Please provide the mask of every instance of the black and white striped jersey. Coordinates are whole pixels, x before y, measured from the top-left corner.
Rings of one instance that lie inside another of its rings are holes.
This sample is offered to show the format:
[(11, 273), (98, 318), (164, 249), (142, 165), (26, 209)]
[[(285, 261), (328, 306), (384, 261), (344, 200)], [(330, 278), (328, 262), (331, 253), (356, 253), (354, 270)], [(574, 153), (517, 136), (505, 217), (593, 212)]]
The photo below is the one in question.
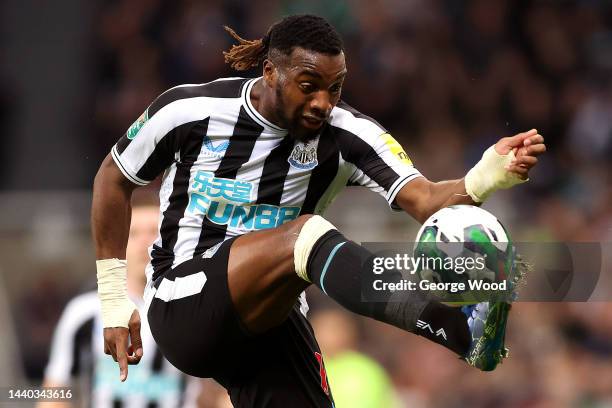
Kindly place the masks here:
[(400, 145), (376, 122), (341, 102), (334, 109), (317, 137), (307, 143), (299, 142), (288, 136), (287, 131), (271, 123), (255, 110), (250, 99), (251, 89), (258, 79), (227, 78), (200, 85), (183, 85), (170, 89), (155, 100), (112, 149), (112, 157), (125, 176), (135, 184), (146, 185), (164, 171), (160, 195), (160, 234), (151, 251), (154, 275), (195, 256), (231, 237), (255, 230), (276, 227), (303, 214), (321, 214), (346, 185), (362, 185), (384, 196), (393, 209), (396, 195), (404, 185), (420, 175)]
[(77, 390), (83, 406), (98, 408), (113, 407), (171, 408), (178, 407), (194, 407), (197, 399), (198, 384), (195, 379), (190, 379), (164, 359), (155, 342), (150, 331), (147, 319), (142, 319), (141, 330), (144, 354), (139, 364), (130, 366), (128, 378), (124, 383), (119, 381), (118, 365), (103, 352), (103, 328), (100, 316), (100, 302), (96, 291), (91, 291), (76, 297), (69, 302), (62, 315), (54, 333), (49, 362), (45, 371), (45, 381), (58, 385), (69, 386)]

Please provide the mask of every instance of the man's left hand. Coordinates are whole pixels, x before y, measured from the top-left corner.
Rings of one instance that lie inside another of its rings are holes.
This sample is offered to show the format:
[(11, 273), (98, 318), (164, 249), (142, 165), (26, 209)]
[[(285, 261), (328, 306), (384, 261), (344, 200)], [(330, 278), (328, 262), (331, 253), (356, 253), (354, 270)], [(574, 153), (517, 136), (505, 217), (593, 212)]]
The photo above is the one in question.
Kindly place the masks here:
[(511, 137), (505, 137), (499, 140), (495, 145), (496, 152), (501, 155), (505, 155), (512, 151), (516, 157), (506, 168), (507, 171), (515, 173), (519, 175), (522, 180), (528, 178), (528, 171), (537, 164), (538, 160), (537, 156), (543, 154), (546, 150), (543, 136), (539, 134), (535, 128), (529, 131), (521, 133)]

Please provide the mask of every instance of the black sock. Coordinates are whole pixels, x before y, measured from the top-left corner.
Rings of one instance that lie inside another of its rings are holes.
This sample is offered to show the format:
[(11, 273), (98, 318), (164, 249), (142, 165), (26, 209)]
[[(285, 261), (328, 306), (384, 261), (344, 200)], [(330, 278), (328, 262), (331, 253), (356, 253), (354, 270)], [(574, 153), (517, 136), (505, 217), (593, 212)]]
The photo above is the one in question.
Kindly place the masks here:
[(466, 355), (471, 342), (471, 337), (467, 321), (467, 316), (462, 312), (460, 308), (448, 306), (438, 302), (430, 301), (427, 305), (419, 317), (416, 323), (417, 328), (415, 333), (448, 348), (461, 356)]
[(363, 263), (370, 257), (371, 253), (355, 243), (347, 239), (336, 230), (331, 230), (317, 240), (308, 258), (307, 271), (312, 283), (318, 287), (327, 295), (349, 310), (358, 314), (371, 317), (381, 314), (385, 304), (377, 302), (365, 302), (361, 300), (361, 271)]
[[(467, 324), (467, 318), (459, 308), (450, 307), (429, 299), (422, 292), (415, 292), (409, 296), (398, 296), (388, 292), (382, 294), (383, 298), (376, 302), (362, 301), (362, 266), (374, 255), (359, 245), (347, 239), (335, 229), (323, 235), (315, 244), (308, 259), (307, 271), (312, 283), (319, 287), (324, 293), (352, 312), (378, 320), (425, 337), (448, 348), (461, 356), (466, 353), (470, 343), (470, 336)], [(397, 280), (401, 279), (401, 274), (397, 271)]]

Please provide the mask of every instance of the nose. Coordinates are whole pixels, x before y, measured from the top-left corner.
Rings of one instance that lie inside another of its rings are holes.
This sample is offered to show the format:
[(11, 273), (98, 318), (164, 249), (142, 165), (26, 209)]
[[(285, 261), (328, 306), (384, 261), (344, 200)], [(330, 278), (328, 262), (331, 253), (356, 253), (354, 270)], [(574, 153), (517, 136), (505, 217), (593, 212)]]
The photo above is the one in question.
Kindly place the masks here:
[(327, 118), (331, 112), (332, 108), (331, 98), (329, 92), (322, 90), (314, 95), (311, 101), (310, 106), (311, 111), (316, 115), (322, 118)]

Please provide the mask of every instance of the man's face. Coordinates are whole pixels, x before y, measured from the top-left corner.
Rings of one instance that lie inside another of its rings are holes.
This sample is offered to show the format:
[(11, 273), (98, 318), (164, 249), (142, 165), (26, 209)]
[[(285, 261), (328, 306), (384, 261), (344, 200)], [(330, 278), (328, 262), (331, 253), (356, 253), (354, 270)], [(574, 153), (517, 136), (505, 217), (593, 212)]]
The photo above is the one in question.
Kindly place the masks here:
[(316, 136), (329, 116), (333, 108), (339, 101), (343, 82), (347, 72), (345, 62), (344, 52), (337, 55), (328, 55), (296, 47), (291, 54), (280, 59), (274, 64), (269, 64), (264, 70), (264, 75), (270, 75), (266, 79), (274, 89), (276, 98), (274, 114), (282, 126), (288, 130), (290, 135), (297, 140), (306, 142)]

